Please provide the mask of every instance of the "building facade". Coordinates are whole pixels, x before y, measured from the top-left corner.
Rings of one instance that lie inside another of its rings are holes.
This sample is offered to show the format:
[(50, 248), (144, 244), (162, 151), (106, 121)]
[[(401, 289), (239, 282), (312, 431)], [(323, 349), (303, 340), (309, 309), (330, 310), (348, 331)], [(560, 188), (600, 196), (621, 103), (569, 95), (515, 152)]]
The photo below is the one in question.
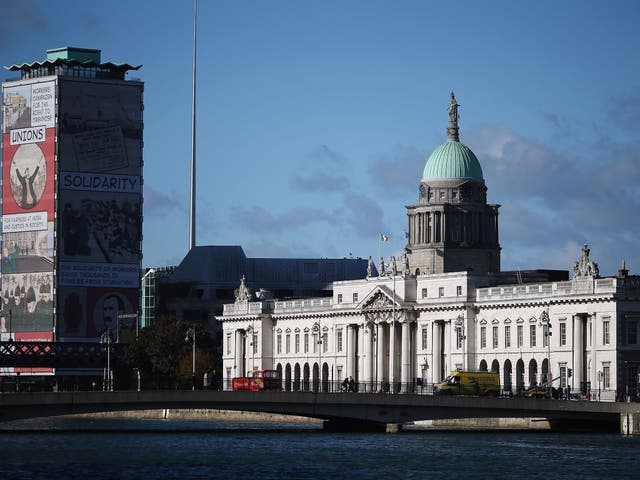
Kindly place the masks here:
[(386, 267), (382, 261), (378, 273), (370, 266), (367, 276), (358, 280), (333, 282), (333, 297), (292, 300), (255, 299), (243, 280), (237, 291), (235, 303), (225, 305), (222, 318), (224, 379), (228, 381), (253, 369), (275, 369), (280, 371), (284, 390), (331, 390), (351, 376), (361, 391), (430, 391), (430, 387), (455, 370), (482, 370), (499, 372), (503, 391), (514, 393), (543, 383), (591, 394), (605, 401), (636, 394), (640, 361), (640, 276), (630, 276), (624, 265), (616, 276), (601, 278), (587, 246), (578, 252), (571, 279), (568, 272), (541, 270), (517, 272), (500, 272), (500, 247), (498, 241), (498, 206), (486, 204), (486, 188), (479, 162), (471, 150), (459, 142), (457, 104), (452, 93), (447, 141), (428, 158), (419, 188), (417, 205), (407, 206), (409, 237), (402, 260), (391, 259)]
[[(116, 337), (122, 315), (131, 315), (139, 310), (141, 252), (143, 137), (143, 82), (125, 79), (126, 73), (141, 67), (102, 61), (100, 50), (65, 47), (48, 51), (46, 60), (13, 65), (5, 68), (21, 76), (2, 83), (2, 130), (2, 338), (27, 341), (75, 341), (98, 342), (105, 334)], [(48, 370), (8, 369), (4, 374), (76, 374), (80, 373)]]

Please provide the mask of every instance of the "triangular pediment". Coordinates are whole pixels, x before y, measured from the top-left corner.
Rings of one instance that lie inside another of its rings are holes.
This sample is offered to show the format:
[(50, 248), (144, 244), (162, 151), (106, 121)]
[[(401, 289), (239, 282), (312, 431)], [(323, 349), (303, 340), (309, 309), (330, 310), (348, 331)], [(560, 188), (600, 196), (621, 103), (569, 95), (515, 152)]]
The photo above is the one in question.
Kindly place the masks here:
[(385, 287), (378, 286), (369, 293), (358, 306), (357, 308), (363, 310), (368, 310), (391, 309), (395, 306), (395, 308), (399, 309), (403, 307), (402, 303), (399, 301), (397, 295), (394, 302), (393, 291), (387, 291)]

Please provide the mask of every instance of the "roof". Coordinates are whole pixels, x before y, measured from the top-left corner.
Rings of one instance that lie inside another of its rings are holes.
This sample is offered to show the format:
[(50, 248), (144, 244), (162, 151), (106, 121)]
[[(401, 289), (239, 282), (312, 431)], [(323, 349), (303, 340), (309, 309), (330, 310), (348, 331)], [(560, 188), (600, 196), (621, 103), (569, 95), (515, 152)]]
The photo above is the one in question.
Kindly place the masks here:
[(72, 47), (64, 47), (47, 50), (47, 59), (42, 61), (36, 61), (28, 63), (14, 64), (4, 68), (11, 71), (30, 70), (43, 67), (50, 67), (63, 65), (70, 66), (80, 66), (86, 68), (97, 67), (95, 68), (122, 70), (123, 71), (140, 69), (142, 65), (133, 66), (125, 63), (101, 62), (100, 55), (101, 50)]
[(483, 173), (480, 163), (474, 153), (468, 147), (457, 140), (449, 138), (430, 155), (426, 163), (423, 174), (423, 180), (438, 179), (462, 179), (483, 180)]
[(247, 258), (241, 246), (199, 246), (191, 249), (174, 272), (165, 279), (163, 283), (185, 283), (205, 285), (213, 285), (223, 288), (237, 287), (242, 276), (246, 276), (247, 284), (253, 288), (277, 288), (312, 287), (323, 288), (334, 281), (360, 279), (366, 276), (368, 260), (362, 259), (264, 258)]

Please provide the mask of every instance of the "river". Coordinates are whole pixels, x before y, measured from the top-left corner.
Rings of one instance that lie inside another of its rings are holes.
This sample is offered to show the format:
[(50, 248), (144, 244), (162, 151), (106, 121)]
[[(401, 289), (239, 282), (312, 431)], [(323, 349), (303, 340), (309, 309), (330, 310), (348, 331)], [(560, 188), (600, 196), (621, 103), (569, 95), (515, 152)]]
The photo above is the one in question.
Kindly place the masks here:
[(62, 480), (67, 478), (98, 479), (228, 479), (245, 478), (258, 480), (279, 479), (421, 479), (549, 479), (640, 479), (640, 437), (626, 437), (616, 434), (587, 434), (536, 432), (440, 431), (406, 431), (396, 434), (324, 433), (317, 424), (245, 422), (66, 418), (61, 417), (0, 424), (0, 474), (5, 478)]

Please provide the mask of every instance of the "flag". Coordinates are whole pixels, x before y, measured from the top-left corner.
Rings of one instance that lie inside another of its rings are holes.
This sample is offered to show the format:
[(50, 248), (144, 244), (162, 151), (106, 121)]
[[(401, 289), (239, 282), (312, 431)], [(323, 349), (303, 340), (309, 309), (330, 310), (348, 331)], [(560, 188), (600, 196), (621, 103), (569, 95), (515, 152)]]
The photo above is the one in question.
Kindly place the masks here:
[(408, 239), (410, 238), (410, 236), (409, 232), (406, 232), (405, 230), (405, 238)]
[(380, 236), (380, 241), (386, 242), (390, 239), (389, 238), (388, 236), (381, 233)]

